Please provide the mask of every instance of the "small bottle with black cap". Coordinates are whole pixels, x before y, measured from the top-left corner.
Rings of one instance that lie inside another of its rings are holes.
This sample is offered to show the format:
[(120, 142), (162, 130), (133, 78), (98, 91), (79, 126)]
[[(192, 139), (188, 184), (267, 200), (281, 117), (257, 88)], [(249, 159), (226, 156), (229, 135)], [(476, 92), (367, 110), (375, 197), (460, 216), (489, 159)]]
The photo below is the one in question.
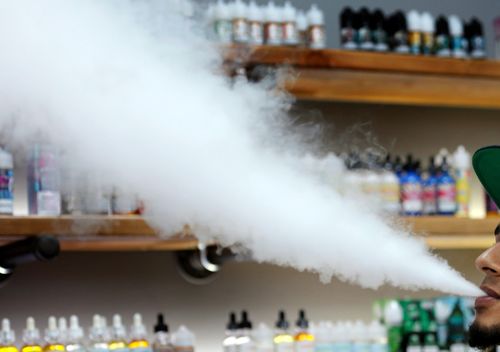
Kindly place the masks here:
[(255, 344), (252, 335), (252, 324), (248, 317), (247, 311), (241, 311), (241, 320), (238, 325), (238, 335), (236, 344), (239, 352), (249, 352), (255, 350)]
[(154, 327), (153, 352), (174, 352), (175, 350), (171, 342), (168, 325), (165, 323), (163, 314), (157, 314), (157, 321)]
[(238, 330), (239, 326), (236, 320), (236, 315), (233, 311), (229, 315), (229, 319), (228, 323), (226, 327), (225, 337), (223, 341), (223, 348), (224, 352), (235, 352), (239, 349), (237, 348)]
[(305, 310), (299, 310), (298, 320), (296, 322), (296, 328), (297, 328), (295, 336), (295, 346), (296, 352), (313, 352), (315, 348), (315, 340), (314, 336), (310, 333), (309, 328), (309, 322), (306, 317)]
[(289, 329), (289, 324), (286, 318), (285, 311), (281, 310), (278, 315), (278, 319), (275, 326), (276, 328), (275, 334), (273, 339), (274, 349), (275, 352), (294, 352), (294, 337), (290, 334)]

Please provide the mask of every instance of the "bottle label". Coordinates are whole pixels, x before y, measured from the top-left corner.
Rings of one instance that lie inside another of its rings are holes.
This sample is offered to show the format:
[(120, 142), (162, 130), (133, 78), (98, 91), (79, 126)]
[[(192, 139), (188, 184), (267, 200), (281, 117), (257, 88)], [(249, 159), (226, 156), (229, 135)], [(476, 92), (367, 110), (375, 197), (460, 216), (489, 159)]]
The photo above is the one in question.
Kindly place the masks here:
[(225, 44), (233, 42), (232, 41), (232, 25), (231, 21), (227, 20), (218, 20), (214, 22), (214, 26), (217, 39), (220, 43), (225, 43)]
[(309, 47), (315, 49), (321, 49), (326, 47), (326, 43), (325, 32), (324, 26), (318, 25), (313, 25), (309, 27)]
[(437, 211), (437, 192), (435, 184), (428, 184), (430, 185), (425, 185), (423, 188), (423, 213), (426, 214), (435, 214)]
[(251, 21), (249, 25), (249, 34), (250, 32), (249, 43), (259, 45), (263, 44), (263, 28), (262, 23), (254, 21)]
[(297, 27), (295, 22), (285, 22), (283, 25), (283, 43), (285, 44), (292, 45), (296, 45), (298, 42), (298, 36)]
[(282, 42), (282, 32), (281, 27), (278, 23), (274, 22), (267, 22), (264, 26), (264, 35), (266, 44), (271, 45), (280, 45)]
[(13, 214), (13, 181), (14, 183), (13, 171), (12, 169), (0, 169), (0, 214)]
[(449, 38), (447, 35), (438, 35), (436, 38), (436, 53), (439, 55), (449, 55), (449, 49), (450, 45)]
[(434, 41), (434, 37), (433, 33), (432, 33), (424, 32), (426, 33), (422, 33), (422, 53), (426, 55), (432, 54), (435, 45)]
[(394, 45), (396, 49), (396, 51), (401, 52), (408, 52), (409, 48), (408, 47), (408, 36), (406, 31), (402, 31), (400, 30), (395, 33), (393, 37), (394, 41)]
[(347, 48), (353, 49), (356, 45), (356, 31), (351, 27), (346, 27), (341, 29), (341, 41), (342, 47)]
[(454, 183), (443, 183), (438, 185), (438, 201), (437, 203), (438, 207), (438, 211), (444, 213), (454, 213), (456, 210), (456, 191)]
[(414, 54), (418, 54), (420, 53), (421, 45), (421, 33), (419, 32), (410, 32), (409, 35), (409, 40), (410, 52)]
[(401, 194), (402, 202), (402, 209), (404, 213), (418, 213), (422, 211), (423, 204), (422, 201), (422, 188), (420, 183), (409, 182), (402, 184), (402, 196)]
[(39, 215), (46, 215), (51, 216), (56, 215), (56, 216), (61, 214), (61, 197), (59, 192), (49, 191), (39, 191), (36, 196), (37, 212), (35, 212)]
[(247, 43), (248, 41), (248, 22), (243, 18), (238, 18), (233, 20), (233, 41), (237, 43)]
[(295, 344), (295, 352), (314, 352), (315, 348), (314, 341), (296, 341)]
[(481, 36), (474, 36), (472, 39), (472, 49), (478, 51), (484, 51), (485, 49), (484, 38)]
[(457, 170), (456, 189), (457, 211), (460, 215), (464, 215), (464, 216), (468, 215), (469, 208), (470, 194), (470, 172), (462, 170)]

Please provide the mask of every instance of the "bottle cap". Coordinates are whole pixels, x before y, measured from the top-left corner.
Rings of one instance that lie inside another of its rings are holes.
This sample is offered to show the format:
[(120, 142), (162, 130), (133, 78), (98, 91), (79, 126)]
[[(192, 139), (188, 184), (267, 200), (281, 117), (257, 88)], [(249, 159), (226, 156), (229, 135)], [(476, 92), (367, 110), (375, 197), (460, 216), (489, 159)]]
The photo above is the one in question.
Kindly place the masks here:
[(10, 346), (14, 345), (15, 341), (15, 332), (11, 328), (9, 319), (2, 319), (2, 322), (0, 334), (0, 345), (5, 346)]
[(457, 16), (455, 15), (451, 15), (448, 17), (449, 29), (452, 36), (462, 36), (463, 34), (463, 23), (461, 19)]
[(286, 1), (283, 7), (283, 17), (284, 21), (289, 22), (296, 22), (296, 18), (297, 12), (296, 8), (289, 2), (291, 1)]
[(39, 331), (36, 327), (34, 318), (32, 317), (28, 317), (26, 321), (26, 328), (23, 332), (23, 339), (26, 344), (33, 345), (38, 344), (40, 339), (40, 335)]
[(252, 329), (252, 324), (248, 317), (248, 315), (247, 311), (243, 310), (241, 313), (241, 320), (238, 326), (241, 329)]
[(264, 20), (263, 12), (261, 8), (257, 5), (255, 1), (252, 0), (248, 6), (248, 20), (256, 22), (263, 22)]
[(195, 342), (195, 337), (193, 333), (185, 326), (181, 325), (176, 331), (173, 335), (172, 340), (174, 346), (183, 347), (189, 347), (194, 346)]
[(450, 33), (450, 31), (448, 21), (444, 16), (439, 16), (436, 21), (436, 35), (449, 35)]
[(139, 313), (135, 313), (133, 316), (133, 323), (130, 329), (130, 332), (133, 339), (142, 339), (146, 338), (147, 334), (147, 331), (145, 326), (143, 323), (142, 319), (142, 315)]
[(376, 9), (370, 18), (370, 26), (371, 30), (382, 29), (386, 30), (385, 18), (384, 14), (380, 9)]
[(299, 31), (303, 31), (307, 30), (308, 26), (308, 22), (307, 17), (303, 11), (301, 10), (300, 9), (297, 13), (296, 21), (297, 23), (297, 27)]
[(157, 321), (154, 327), (154, 332), (168, 332), (169, 330), (169, 328), (167, 324), (165, 323), (163, 314), (159, 313), (157, 316)]
[(273, 1), (270, 1), (265, 9), (265, 18), (267, 22), (279, 22), (281, 21), (281, 17), (280, 12), (278, 8), (274, 3)]
[(307, 18), (310, 26), (311, 25), (324, 25), (324, 16), (323, 11), (320, 10), (316, 4), (312, 4), (308, 12), (307, 13)]
[(469, 152), (467, 151), (463, 145), (459, 145), (453, 155), (453, 163), (455, 168), (460, 169), (466, 169), (470, 168), (471, 164), (471, 156)]
[(89, 338), (92, 340), (103, 340), (107, 339), (107, 331), (106, 327), (105, 318), (97, 314), (93, 316), (92, 325), (89, 329)]
[(406, 18), (408, 30), (411, 32), (419, 32), (422, 30), (421, 19), (420, 15), (417, 10), (412, 10), (407, 13)]
[(435, 21), (433, 16), (428, 12), (423, 12), (420, 17), (421, 26), (422, 31), (426, 33), (434, 33), (435, 31)]
[(388, 326), (399, 326), (402, 324), (403, 320), (403, 311), (401, 306), (398, 301), (395, 300), (391, 300), (385, 305), (384, 310), (384, 320)]
[(83, 338), (84, 336), (83, 328), (79, 325), (79, 321), (77, 316), (76, 315), (72, 315), (71, 317), (70, 315), (70, 323), (68, 333), (68, 338), (71, 342), (75, 342)]
[(231, 7), (232, 18), (245, 19), (247, 18), (248, 10), (247, 5), (241, 0), (236, 0), (230, 5)]
[(289, 324), (286, 318), (285, 312), (282, 309), (278, 314), (278, 319), (275, 326), (279, 329), (286, 330), (289, 328)]
[(340, 18), (341, 28), (354, 27), (354, 22), (355, 14), (353, 10), (349, 7), (345, 7), (342, 11), (340, 15)]
[(234, 331), (238, 329), (238, 324), (236, 321), (236, 314), (233, 312), (232, 311), (229, 315), (229, 319), (227, 324), (226, 327), (227, 330)]
[(119, 314), (115, 314), (113, 317), (112, 324), (112, 333), (113, 339), (120, 340), (124, 340), (126, 337), (126, 330), (122, 322), (122, 318)]
[(299, 310), (298, 320), (296, 322), (296, 326), (302, 329), (308, 329), (309, 325), (309, 323), (307, 319), (306, 318), (305, 310), (301, 309), (302, 310)]
[(222, 0), (218, 0), (214, 8), (214, 18), (217, 20), (231, 20), (231, 9), (229, 4), (227, 4)]

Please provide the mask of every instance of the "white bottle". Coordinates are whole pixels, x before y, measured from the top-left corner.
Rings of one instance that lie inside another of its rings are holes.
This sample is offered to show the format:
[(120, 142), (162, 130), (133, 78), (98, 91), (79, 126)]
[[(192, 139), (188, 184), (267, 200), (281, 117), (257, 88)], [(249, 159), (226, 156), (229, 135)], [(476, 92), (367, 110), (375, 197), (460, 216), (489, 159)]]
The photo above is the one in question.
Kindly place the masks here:
[(282, 27), (283, 43), (285, 45), (294, 46), (299, 43), (297, 23), (296, 20), (297, 15), (297, 11), (295, 7), (288, 1), (286, 1), (282, 10), (283, 12), (283, 23)]
[(429, 55), (433, 54), (435, 45), (435, 38), (434, 40), (435, 32), (435, 20), (433, 16), (428, 12), (423, 12), (420, 19), (422, 32), (422, 54)]
[(0, 214), (11, 215), (13, 214), (13, 193), (14, 179), (13, 166), (14, 168), (13, 158), (12, 154), (11, 154), (4, 149), (0, 149)]
[(215, 5), (213, 17), (214, 17), (214, 29), (216, 40), (220, 43), (224, 44), (228, 44), (232, 42), (232, 26), (231, 9), (229, 4), (227, 4), (222, 0), (218, 0)]
[(177, 352), (194, 352), (195, 338), (194, 334), (185, 326), (181, 325), (176, 331), (173, 335), (172, 342), (174, 347)]
[(65, 317), (60, 317), (58, 320), (59, 337), (59, 341), (64, 345), (66, 345), (68, 340), (68, 330), (67, 321)]
[(355, 352), (370, 352), (371, 348), (369, 338), (367, 327), (362, 321), (356, 321), (351, 331), (352, 335), (352, 342), (353, 340), (352, 351)]
[(326, 47), (326, 38), (324, 22), (324, 15), (322, 11), (318, 7), (316, 4), (312, 4), (307, 14), (308, 24), (308, 46), (313, 49), (322, 49)]
[(57, 321), (55, 317), (51, 315), (48, 319), (48, 325), (46, 329), (45, 330), (45, 341), (47, 345), (53, 345), (60, 344), (61, 342), (60, 336), (60, 332), (57, 325)]
[(11, 329), (10, 320), (5, 318), (2, 321), (0, 335), (0, 346), (14, 346), (16, 338), (15, 339), (15, 334), (14, 330)]
[(273, 1), (271, 0), (265, 9), (264, 39), (265, 44), (273, 46), (278, 46), (282, 44), (282, 27), (281, 22), (282, 20), (279, 8), (275, 5)]
[(303, 47), (307, 46), (308, 40), (308, 22), (306, 14), (301, 10), (300, 9), (297, 13), (296, 21), (297, 25), (298, 39), (299, 45)]
[(237, 0), (231, 5), (232, 13), (232, 32), (233, 42), (243, 44), (248, 43), (249, 37), (248, 17), (248, 12), (247, 5), (241, 0)]
[(106, 325), (104, 318), (98, 315), (94, 315), (92, 325), (89, 329), (89, 345), (88, 352), (108, 352), (108, 333)]
[(467, 54), (466, 53), (463, 46), (463, 22), (458, 16), (454, 15), (449, 15), (448, 20), (451, 38), (452, 56), (456, 58), (465, 58)]
[(263, 10), (258, 6), (254, 0), (252, 0), (248, 7), (248, 16), (249, 36), (248, 40), (249, 44), (256, 45), (262, 45), (264, 42), (264, 32), (263, 34), (264, 19)]
[(40, 340), (40, 334), (39, 330), (36, 326), (35, 321), (33, 317), (28, 317), (26, 321), (26, 327), (24, 331), (23, 332), (23, 341), (25, 346), (33, 346), (40, 345), (41, 341)]
[(83, 344), (84, 332), (79, 323), (78, 317), (73, 314), (70, 318), (70, 322), (67, 336), (66, 351), (69, 352), (81, 352), (85, 351), (85, 347)]
[(129, 346), (130, 351), (139, 352), (151, 352), (152, 350), (149, 343), (147, 331), (142, 319), (142, 315), (136, 312), (133, 316), (133, 323), (130, 328), (130, 332), (129, 336), (130, 340), (128, 348)]
[(274, 348), (273, 341), (274, 334), (272, 329), (271, 329), (264, 323), (260, 323), (256, 329), (254, 329), (252, 333), (255, 344), (255, 352), (273, 352)]
[(469, 215), (471, 172), (471, 154), (461, 144), (454, 153), (453, 156), (453, 163), (455, 171), (456, 188), (457, 216), (466, 217)]
[(128, 352), (127, 343), (127, 337), (126, 330), (122, 322), (122, 318), (119, 314), (115, 314), (113, 317), (111, 326), (110, 331), (109, 350), (116, 352)]
[(388, 343), (387, 330), (380, 322), (375, 320), (369, 325), (368, 329), (368, 333), (369, 339), (371, 345), (370, 352), (388, 352)]
[(422, 30), (421, 19), (420, 14), (416, 10), (412, 10), (407, 13), (406, 17), (408, 28), (408, 40), (410, 48), (410, 53), (417, 55), (420, 54), (421, 48), (421, 34)]

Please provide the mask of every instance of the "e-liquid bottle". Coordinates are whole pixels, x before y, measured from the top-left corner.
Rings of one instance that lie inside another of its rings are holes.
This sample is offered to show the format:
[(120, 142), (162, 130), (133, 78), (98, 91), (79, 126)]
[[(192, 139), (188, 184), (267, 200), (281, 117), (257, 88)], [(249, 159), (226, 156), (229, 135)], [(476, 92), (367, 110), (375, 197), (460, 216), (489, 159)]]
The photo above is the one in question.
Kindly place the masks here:
[(417, 55), (421, 53), (422, 39), (422, 33), (421, 18), (419, 14), (416, 10), (412, 10), (407, 13), (408, 37), (409, 46), (411, 54)]
[(297, 11), (295, 7), (288, 1), (286, 1), (282, 10), (283, 14), (282, 32), (283, 36), (283, 44), (289, 46), (296, 46), (299, 42), (296, 17), (297, 19)]
[(227, 325), (226, 326), (225, 337), (223, 341), (223, 348), (224, 352), (236, 352), (237, 350), (238, 325), (236, 321), (236, 314), (232, 311), (229, 316), (229, 320)]
[(174, 348), (171, 342), (168, 325), (165, 323), (163, 314), (157, 314), (157, 321), (154, 327), (154, 335), (153, 348), (153, 352), (174, 352)]
[(247, 311), (241, 311), (241, 319), (238, 325), (238, 331), (236, 344), (239, 352), (249, 352), (254, 351), (255, 347), (255, 342), (252, 335), (252, 328), (253, 326), (251, 321), (249, 320)]
[(412, 216), (417, 216), (422, 214), (423, 203), (422, 202), (422, 188), (420, 175), (417, 172), (416, 162), (415, 164), (411, 156), (409, 154), (404, 173), (400, 178), (401, 186), (401, 195), (402, 211), (403, 215)]
[(255, 343), (255, 352), (273, 352), (274, 348), (273, 341), (273, 330), (263, 323), (260, 323), (256, 329), (254, 330), (253, 335)]
[(437, 339), (437, 329), (435, 321), (431, 321), (427, 330), (424, 334), (423, 339), (423, 352), (439, 352), (439, 347)]
[(65, 317), (61, 317), (58, 319), (59, 339), (62, 344), (63, 344), (65, 349), (66, 349), (66, 347), (68, 339), (68, 335), (69, 331), (68, 330), (67, 321)]
[(357, 30), (358, 38), (358, 46), (360, 50), (369, 51), (374, 50), (374, 44), (372, 40), (372, 35), (370, 25), (370, 18), (371, 16), (369, 10), (364, 7), (359, 10), (357, 16), (358, 26)]
[(267, 5), (265, 9), (264, 37), (265, 44), (273, 46), (278, 46), (282, 44), (282, 37), (283, 39), (282, 31), (280, 11), (273, 1), (271, 0)]
[(396, 53), (403, 54), (409, 53), (408, 38), (408, 33), (407, 26), (406, 17), (400, 10), (392, 16), (390, 21), (391, 33), (391, 38), (392, 48)]
[(26, 328), (23, 332), (23, 347), (21, 348), (21, 352), (42, 352), (43, 350), (40, 344), (40, 334), (38, 328), (36, 328), (35, 321), (33, 317), (28, 317), (26, 323)]
[(470, 194), (471, 184), (471, 157), (463, 145), (460, 145), (454, 153), (453, 158), (455, 168), (456, 184), (457, 216), (468, 217), (469, 213)]
[(224, 44), (228, 44), (232, 42), (232, 22), (230, 9), (229, 5), (222, 0), (218, 0), (214, 8), (214, 19), (213, 23), (216, 40), (220, 43)]
[(294, 338), (295, 340), (295, 352), (314, 352), (315, 340), (314, 336), (309, 330), (309, 323), (306, 317), (305, 310), (300, 310), (299, 313), (298, 319), (296, 322), (296, 326), (297, 330)]
[(89, 352), (108, 352), (108, 345), (109, 337), (108, 332), (104, 318), (98, 315), (94, 315), (92, 325), (89, 329), (89, 343), (88, 348)]
[(113, 315), (112, 325), (110, 331), (110, 337), (109, 341), (108, 346), (109, 351), (122, 352), (128, 352), (126, 330), (122, 322), (121, 316), (118, 314)]
[(429, 12), (425, 12), (421, 14), (422, 42), (422, 54), (427, 55), (433, 55), (435, 48), (435, 21), (433, 16)]
[(263, 11), (256, 3), (256, 2), (252, 0), (248, 6), (248, 16), (249, 36), (248, 40), (249, 44), (254, 45), (262, 45), (264, 41), (263, 27), (264, 25)]
[(381, 183), (381, 189), (383, 204), (383, 209), (389, 214), (395, 215), (399, 214), (401, 210), (400, 199), (400, 188), (399, 179), (395, 172), (394, 168), (390, 161), (390, 155), (387, 155), (380, 177)]
[(467, 351), (466, 334), (465, 328), (464, 315), (460, 306), (458, 298), (457, 301), (448, 319), (447, 326), (448, 324), (448, 338), (447, 340), (450, 352), (463, 352)]
[(470, 23), (470, 48), (471, 52), (470, 56), (475, 59), (482, 59), (486, 57), (485, 42), (482, 24), (477, 18), (473, 18)]
[(403, 338), (402, 326), (403, 322), (403, 310), (400, 304), (397, 300), (392, 300), (387, 302), (384, 308), (384, 320), (388, 330), (388, 338), (389, 352), (396, 352), (400, 351), (400, 348)]
[(322, 11), (318, 7), (316, 4), (312, 4), (310, 8), (307, 13), (308, 25), (308, 46), (313, 49), (322, 49), (326, 47), (326, 37), (325, 30), (324, 15)]
[(194, 352), (195, 336), (186, 326), (182, 325), (174, 332), (172, 341), (176, 352)]
[(46, 343), (44, 348), (44, 352), (61, 352), (65, 351), (65, 346), (61, 339), (60, 333), (57, 324), (57, 319), (53, 316), (48, 317), (48, 326), (45, 332), (45, 341)]
[(447, 162), (447, 158), (443, 156), (443, 161), (440, 169), (440, 173), (437, 180), (437, 210), (440, 215), (454, 215), (457, 209), (456, 202), (456, 193), (455, 180), (451, 175), (449, 171), (449, 166)]
[(4, 149), (0, 148), (0, 214), (7, 215), (13, 215), (13, 193), (14, 177), (13, 166), (14, 168), (13, 158), (12, 154), (8, 152)]
[(436, 21), (436, 48), (435, 52), (437, 57), (447, 57), (451, 56), (450, 47), (450, 31), (448, 21), (444, 16), (439, 16)]
[(368, 332), (370, 347), (371, 352), (388, 352), (388, 340), (386, 328), (378, 321), (374, 320), (368, 328)]
[(241, 0), (236, 0), (231, 4), (232, 14), (232, 37), (234, 43), (239, 43), (244, 44), (248, 43), (248, 28), (247, 9), (247, 5)]
[(298, 10), (297, 13), (296, 23), (297, 23), (298, 38), (299, 46), (304, 47), (308, 46), (308, 22), (306, 14), (302, 10)]
[(136, 352), (151, 352), (151, 348), (149, 343), (147, 339), (147, 333), (145, 325), (143, 323), (141, 314), (135, 313), (133, 317), (133, 323), (130, 329), (130, 341), (128, 346), (131, 351)]
[(273, 339), (274, 349), (275, 352), (294, 352), (294, 337), (290, 334), (289, 329), (289, 324), (286, 318), (284, 311), (279, 311), (278, 319), (276, 323), (276, 329), (275, 334)]
[(66, 340), (66, 352), (85, 352), (85, 347), (83, 343), (84, 332), (79, 323), (78, 316), (72, 315), (69, 322), (69, 327)]
[(370, 25), (372, 40), (374, 46), (374, 50), (378, 52), (384, 52), (388, 51), (387, 36), (387, 26), (384, 14), (380, 9), (376, 9), (373, 13), (371, 17)]
[(458, 58), (466, 58), (466, 51), (464, 47), (464, 33), (463, 22), (458, 16), (454, 15), (450, 15), (448, 19), (450, 32), (451, 36), (451, 53), (453, 57)]
[(426, 175), (422, 183), (423, 193), (423, 214), (428, 215), (433, 215), (437, 213), (437, 174), (435, 165), (434, 161), (434, 157), (430, 157), (428, 169)]
[(358, 48), (357, 41), (357, 31), (355, 28), (355, 14), (350, 7), (345, 7), (342, 11), (340, 15), (340, 21), (341, 29), (340, 27), (341, 43), (341, 48), (349, 50), (355, 50)]
[(16, 346), (15, 345), (15, 332), (11, 328), (9, 319), (3, 319), (2, 321), (0, 335), (0, 352), (18, 352), (18, 350)]

